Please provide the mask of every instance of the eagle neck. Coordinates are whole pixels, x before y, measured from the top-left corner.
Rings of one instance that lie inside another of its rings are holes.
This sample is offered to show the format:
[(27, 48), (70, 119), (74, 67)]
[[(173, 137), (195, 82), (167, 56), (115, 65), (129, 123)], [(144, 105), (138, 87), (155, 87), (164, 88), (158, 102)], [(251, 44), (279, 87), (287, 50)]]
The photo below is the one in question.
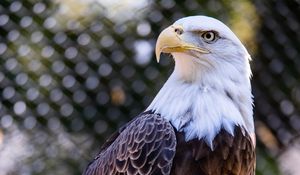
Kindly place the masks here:
[[(252, 98), (249, 77), (241, 75), (240, 79), (233, 79), (217, 72), (213, 74), (207, 74), (197, 81), (187, 81), (183, 79), (176, 70), (176, 67), (175, 70), (147, 109), (159, 114), (171, 122), (174, 127), (179, 131), (183, 131), (185, 134), (186, 141), (197, 138), (200, 139), (204, 139), (209, 146), (213, 149), (212, 143), (215, 136), (219, 133), (222, 128), (226, 130), (229, 134), (234, 135), (234, 130), (236, 126), (240, 126), (250, 133), (254, 132), (252, 105)], [(216, 78), (217, 77), (222, 77), (222, 79)]]

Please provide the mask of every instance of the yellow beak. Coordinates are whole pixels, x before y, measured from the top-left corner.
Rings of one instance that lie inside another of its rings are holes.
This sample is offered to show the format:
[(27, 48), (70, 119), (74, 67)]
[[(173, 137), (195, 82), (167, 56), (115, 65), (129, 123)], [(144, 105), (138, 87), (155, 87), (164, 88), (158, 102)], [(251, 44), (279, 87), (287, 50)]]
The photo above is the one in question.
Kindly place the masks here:
[(184, 32), (183, 29), (183, 27), (178, 25), (173, 25), (163, 30), (159, 36), (157, 40), (156, 47), (155, 52), (156, 50), (156, 56), (157, 62), (159, 62), (161, 53), (183, 52), (190, 51), (195, 51), (206, 54), (209, 53), (210, 53), (207, 49), (201, 48), (192, 44), (190, 44), (184, 41), (183, 40), (181, 36), (182, 32)]

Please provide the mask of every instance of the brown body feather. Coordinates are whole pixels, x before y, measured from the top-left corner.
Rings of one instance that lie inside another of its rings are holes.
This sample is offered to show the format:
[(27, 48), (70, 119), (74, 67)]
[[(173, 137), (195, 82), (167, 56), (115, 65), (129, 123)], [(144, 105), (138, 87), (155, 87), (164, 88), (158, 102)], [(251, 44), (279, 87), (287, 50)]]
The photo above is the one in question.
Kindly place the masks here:
[(184, 133), (180, 132), (176, 133), (177, 140), (176, 153), (173, 164), (171, 175), (255, 175), (255, 149), (252, 143), (250, 136), (240, 127), (236, 127), (234, 137), (222, 129), (219, 133), (215, 138), (213, 142), (214, 148), (213, 150), (207, 145), (203, 139), (200, 140), (196, 139), (186, 142), (184, 138)]
[(186, 142), (184, 138), (184, 133), (176, 131), (169, 122), (159, 115), (148, 112), (140, 115), (129, 123), (118, 132), (114, 134), (102, 148), (98, 156), (89, 165), (84, 174), (85, 175), (171, 175), (255, 175), (255, 149), (248, 134), (240, 127), (235, 128), (234, 137), (222, 129), (213, 141), (214, 150), (211, 150), (203, 139), (200, 140), (196, 139)]

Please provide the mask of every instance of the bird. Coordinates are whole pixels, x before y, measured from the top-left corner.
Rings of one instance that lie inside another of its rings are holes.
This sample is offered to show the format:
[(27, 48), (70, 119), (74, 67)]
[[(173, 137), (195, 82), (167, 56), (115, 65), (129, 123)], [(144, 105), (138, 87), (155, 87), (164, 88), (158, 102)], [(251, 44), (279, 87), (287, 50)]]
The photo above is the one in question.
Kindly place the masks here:
[(204, 16), (188, 16), (178, 20), (162, 31), (158, 37), (155, 48), (156, 59), (159, 63), (161, 54), (164, 53), (171, 56), (175, 62), (173, 72), (150, 104), (145, 110), (122, 127), (111, 136), (102, 147), (99, 153), (87, 167), (83, 174), (88, 175), (254, 175), (256, 163), (255, 147), (256, 147), (253, 113), (253, 98), (250, 79), (252, 75), (250, 67), (251, 56), (236, 35), (222, 22), (212, 17)]

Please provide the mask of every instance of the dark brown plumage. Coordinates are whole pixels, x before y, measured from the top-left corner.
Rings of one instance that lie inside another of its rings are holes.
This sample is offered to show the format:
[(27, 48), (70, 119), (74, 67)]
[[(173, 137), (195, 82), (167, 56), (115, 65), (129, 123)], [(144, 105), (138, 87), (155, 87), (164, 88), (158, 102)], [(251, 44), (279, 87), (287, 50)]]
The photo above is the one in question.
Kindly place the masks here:
[(212, 150), (203, 139), (200, 140), (196, 139), (186, 142), (184, 138), (184, 133), (176, 131), (169, 122), (159, 115), (146, 112), (134, 119), (124, 127), (120, 131), (113, 135), (103, 147), (98, 155), (85, 171), (84, 175), (166, 175), (254, 175), (255, 167), (255, 150), (250, 137), (243, 128), (236, 126), (234, 137), (222, 129), (216, 137), (213, 142), (214, 149)]
[(170, 174), (173, 159), (175, 154), (176, 140), (174, 129), (168, 121), (157, 114), (143, 113), (128, 124), (111, 138), (104, 146), (98, 155), (85, 171), (84, 175), (117, 175), (121, 174), (132, 175), (148, 175), (152, 174), (159, 175), (166, 175)]
[(213, 150), (207, 145), (203, 139), (200, 140), (196, 139), (186, 142), (184, 138), (184, 133), (180, 132), (176, 132), (177, 141), (176, 152), (171, 173), (171, 175), (255, 175), (255, 150), (250, 137), (241, 127), (236, 126), (235, 131), (234, 137), (228, 133), (223, 129), (219, 133), (215, 138), (213, 142), (214, 149)]

